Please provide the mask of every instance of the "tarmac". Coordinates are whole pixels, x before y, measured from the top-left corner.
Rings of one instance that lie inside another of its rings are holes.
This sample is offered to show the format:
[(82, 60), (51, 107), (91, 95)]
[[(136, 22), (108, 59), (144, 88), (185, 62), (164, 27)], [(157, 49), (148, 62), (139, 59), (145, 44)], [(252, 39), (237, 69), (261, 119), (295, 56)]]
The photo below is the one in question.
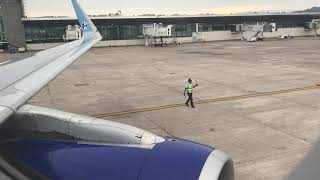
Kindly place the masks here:
[[(72, 65), (31, 100), (30, 104), (47, 107), (80, 114), (98, 117), (135, 126), (163, 136), (174, 137), (193, 141), (211, 146), (224, 151), (234, 159), (237, 180), (277, 180), (285, 178), (303, 158), (320, 136), (320, 100), (320, 71), (320, 39), (313, 38), (298, 38), (291, 40), (269, 40), (261, 42), (251, 43), (235, 41), (195, 43), (157, 48), (137, 46), (96, 48), (92, 49)], [(183, 92), (186, 82), (189, 77), (198, 82), (199, 86), (194, 91), (195, 109), (184, 106), (185, 99)], [(0, 54), (0, 61), (30, 56), (32, 52), (25, 54)]]

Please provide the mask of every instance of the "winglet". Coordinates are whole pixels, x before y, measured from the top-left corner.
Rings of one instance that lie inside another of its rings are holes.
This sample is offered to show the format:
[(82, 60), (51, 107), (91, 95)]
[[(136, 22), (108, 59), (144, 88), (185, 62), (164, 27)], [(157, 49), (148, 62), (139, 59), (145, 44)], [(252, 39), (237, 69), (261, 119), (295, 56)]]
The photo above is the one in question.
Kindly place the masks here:
[(75, 11), (80, 25), (84, 33), (95, 32), (97, 32), (97, 29), (85, 12), (84, 12), (82, 8), (79, 4), (77, 0), (71, 0)]

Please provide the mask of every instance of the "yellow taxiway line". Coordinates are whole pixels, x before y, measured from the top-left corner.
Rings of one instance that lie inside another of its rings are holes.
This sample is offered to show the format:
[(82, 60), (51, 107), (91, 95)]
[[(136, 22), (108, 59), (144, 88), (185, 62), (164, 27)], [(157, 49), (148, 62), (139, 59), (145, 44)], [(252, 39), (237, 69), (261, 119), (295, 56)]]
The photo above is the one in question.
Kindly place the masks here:
[[(205, 104), (219, 102), (230, 101), (235, 100), (252, 98), (257, 97), (267, 96), (281, 94), (294, 92), (310, 90), (315, 89), (320, 89), (320, 85), (312, 85), (314, 86), (309, 86), (294, 88), (281, 90), (264, 92), (253, 93), (244, 95), (233, 96), (227, 97), (209, 99), (196, 101), (195, 100), (194, 104)], [(115, 112), (106, 113), (94, 115), (93, 117), (100, 118), (104, 118), (108, 117), (126, 115), (130, 114), (146, 112), (173, 108), (182, 107), (186, 105), (183, 103), (178, 103), (176, 104), (171, 104), (159, 106), (143, 108), (134, 109), (125, 111)]]

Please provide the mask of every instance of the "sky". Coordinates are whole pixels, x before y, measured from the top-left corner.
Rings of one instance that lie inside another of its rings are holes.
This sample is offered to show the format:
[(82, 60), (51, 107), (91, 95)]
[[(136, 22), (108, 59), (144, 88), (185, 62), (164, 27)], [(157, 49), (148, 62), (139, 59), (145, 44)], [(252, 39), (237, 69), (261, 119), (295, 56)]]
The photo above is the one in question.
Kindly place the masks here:
[[(112, 0), (79, 0), (79, 1), (87, 12), (89, 14), (93, 15), (114, 13), (118, 10), (122, 11), (123, 15), (129, 16), (143, 14), (159, 14), (167, 15), (176, 14), (187, 14), (191, 15), (204, 13), (225, 14), (245, 12), (266, 11), (284, 11), (301, 10), (315, 6), (320, 6), (320, 0)], [(51, 16), (75, 16), (72, 7), (70, 0), (25, 0), (26, 13), (28, 17)]]

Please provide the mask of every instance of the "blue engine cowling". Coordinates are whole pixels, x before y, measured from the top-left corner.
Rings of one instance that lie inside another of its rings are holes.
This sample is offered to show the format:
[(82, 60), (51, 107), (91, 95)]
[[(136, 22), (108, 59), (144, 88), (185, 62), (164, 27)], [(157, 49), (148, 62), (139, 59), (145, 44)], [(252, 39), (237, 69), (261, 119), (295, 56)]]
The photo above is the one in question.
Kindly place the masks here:
[(191, 142), (179, 140), (168, 139), (151, 147), (144, 147), (120, 145), (102, 144), (83, 142), (73, 142), (33, 139), (23, 139), (21, 140), (13, 141), (0, 145), (9, 151), (22, 163), (34, 169), (45, 176), (51, 179), (75, 179), (79, 180), (84, 179), (101, 179), (124, 180), (213, 180), (217, 179), (222, 180), (233, 180), (233, 163), (225, 154), (218, 150)]

